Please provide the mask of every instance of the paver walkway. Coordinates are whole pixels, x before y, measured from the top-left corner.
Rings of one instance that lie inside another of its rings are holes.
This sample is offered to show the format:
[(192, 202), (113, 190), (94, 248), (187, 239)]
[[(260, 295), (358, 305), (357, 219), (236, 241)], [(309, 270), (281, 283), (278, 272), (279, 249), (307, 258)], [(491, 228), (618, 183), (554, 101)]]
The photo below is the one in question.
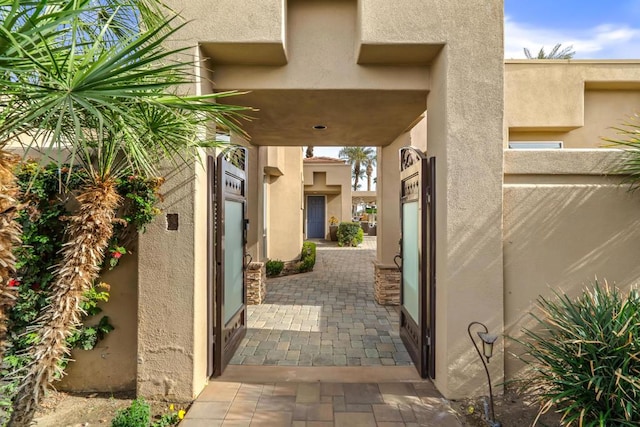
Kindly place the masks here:
[[(251, 427), (265, 426), (272, 427), (385, 427), (408, 426), (461, 427), (461, 423), (447, 401), (440, 396), (430, 382), (404, 383), (400, 382), (382, 383), (331, 383), (327, 382), (295, 383), (280, 382), (263, 384), (219, 381), (213, 381), (192, 405), (180, 427), (246, 426)], [(376, 369), (394, 369), (380, 367)]]
[(371, 263), (375, 256), (375, 237), (366, 237), (361, 248), (339, 248), (335, 244), (319, 242), (314, 272), (268, 280), (265, 304), (249, 307), (247, 336), (221, 378), (211, 381), (190, 408), (180, 427), (248, 426), (253, 427), (374, 427), (421, 426), (458, 427), (462, 425), (447, 401), (440, 396), (430, 381), (421, 381), (398, 335), (398, 315), (395, 309), (378, 306), (373, 299), (373, 267)]
[(411, 365), (411, 360), (398, 334), (398, 313), (396, 308), (380, 306), (374, 300), (374, 271), (372, 262), (375, 258), (375, 237), (366, 236), (363, 244), (357, 248), (341, 248), (332, 242), (318, 241), (316, 266), (312, 272), (267, 280), (267, 296), (264, 304), (248, 307), (248, 332), (230, 364), (253, 365), (309, 366)]

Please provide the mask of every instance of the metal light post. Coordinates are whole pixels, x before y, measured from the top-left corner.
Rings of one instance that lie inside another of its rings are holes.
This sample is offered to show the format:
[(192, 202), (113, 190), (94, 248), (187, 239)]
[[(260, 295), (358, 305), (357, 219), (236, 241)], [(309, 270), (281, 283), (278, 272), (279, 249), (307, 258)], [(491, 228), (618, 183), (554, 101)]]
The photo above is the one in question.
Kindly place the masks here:
[[(489, 389), (489, 395), (491, 415), (488, 421), (491, 427), (500, 427), (502, 426), (500, 422), (495, 420), (495, 414), (491, 380), (487, 364), (493, 355), (493, 346), (498, 337), (497, 335), (489, 334), (488, 328), (482, 323), (475, 321), (468, 324), (468, 334), (477, 352), (484, 367), (487, 377)], [(471, 332), (471, 328), (475, 325), (479, 325), (485, 330), (476, 333), (482, 341), (483, 350), (482, 354)]]

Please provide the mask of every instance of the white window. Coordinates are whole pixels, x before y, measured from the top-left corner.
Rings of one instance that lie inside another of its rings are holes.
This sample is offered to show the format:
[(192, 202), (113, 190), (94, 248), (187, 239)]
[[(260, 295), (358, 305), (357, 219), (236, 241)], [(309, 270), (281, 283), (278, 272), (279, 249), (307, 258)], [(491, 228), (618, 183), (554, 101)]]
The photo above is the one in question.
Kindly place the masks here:
[(539, 150), (550, 149), (563, 149), (563, 141), (509, 141), (508, 145), (509, 149)]

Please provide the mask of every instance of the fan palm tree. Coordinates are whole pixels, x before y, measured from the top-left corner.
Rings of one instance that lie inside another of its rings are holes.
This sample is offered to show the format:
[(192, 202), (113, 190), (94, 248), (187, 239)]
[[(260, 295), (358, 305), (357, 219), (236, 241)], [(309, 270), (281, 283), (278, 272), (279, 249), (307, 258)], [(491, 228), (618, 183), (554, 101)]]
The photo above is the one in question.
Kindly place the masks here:
[(356, 190), (360, 187), (359, 181), (364, 175), (365, 170), (363, 170), (361, 166), (365, 165), (369, 158), (375, 157), (375, 150), (369, 147), (359, 147), (343, 147), (338, 154), (339, 157), (346, 160), (352, 166), (353, 184), (353, 189)]
[[(166, 42), (180, 27), (170, 28), (176, 17), (163, 18), (158, 1), (97, 1), (85, 0), (61, 1), (39, 0), (30, 2), (15, 2), (24, 15), (56, 14), (66, 19), (40, 33), (35, 26), (31, 44), (16, 50), (20, 55), (3, 57), (0, 61), (6, 105), (0, 114), (0, 141), (17, 140), (28, 141), (27, 148), (37, 148), (46, 154), (64, 149), (70, 152), (69, 160), (72, 166), (87, 169), (87, 179), (77, 198), (79, 209), (68, 220), (67, 240), (62, 251), (63, 260), (56, 271), (49, 305), (37, 321), (38, 340), (29, 351), (31, 360), (15, 397), (10, 425), (20, 427), (30, 425), (39, 400), (49, 383), (62, 375), (60, 363), (69, 353), (66, 341), (80, 321), (82, 297), (99, 275), (109, 241), (113, 235), (116, 210), (122, 204), (114, 185), (118, 177), (134, 174), (157, 177), (156, 165), (163, 159), (189, 159), (196, 147), (213, 143), (200, 137), (202, 128), (209, 124), (239, 132), (238, 120), (244, 108), (211, 102), (233, 93), (222, 93), (199, 96), (178, 96), (176, 87), (192, 82), (191, 61), (178, 59), (181, 50), (166, 50)], [(15, 34), (11, 20), (4, 20), (1, 34)], [(20, 42), (10, 40), (10, 47)]]
[(572, 59), (576, 53), (573, 49), (573, 46), (568, 46), (561, 50), (561, 43), (557, 43), (547, 54), (542, 46), (536, 56), (533, 56), (528, 48), (524, 48), (524, 53), (527, 59)]
[[(16, 84), (15, 76), (21, 66), (28, 64), (24, 59), (29, 53), (34, 54), (40, 44), (38, 39), (42, 37), (55, 37), (59, 27), (67, 21), (61, 18), (65, 13), (69, 14), (72, 9), (70, 2), (53, 2), (48, 9), (45, 1), (19, 2), (8, 0), (0, 0), (0, 18), (3, 22), (0, 26), (0, 93), (4, 93), (8, 90), (7, 83)], [(0, 139), (0, 362), (2, 361), (7, 343), (7, 324), (10, 310), (16, 302), (15, 258), (12, 250), (21, 244), (21, 229), (16, 220), (18, 211), (16, 199), (18, 192), (13, 169), (20, 158), (4, 149), (8, 142), (7, 135), (3, 133)], [(7, 110), (7, 104), (0, 106), (3, 115)], [(0, 115), (0, 127), (3, 124)]]
[(307, 146), (306, 150), (305, 155), (306, 158), (310, 158), (314, 157), (314, 146)]
[(365, 160), (364, 164), (366, 168), (367, 184), (367, 191), (371, 191), (372, 177), (373, 172), (375, 167), (377, 163), (377, 156), (375, 152)]

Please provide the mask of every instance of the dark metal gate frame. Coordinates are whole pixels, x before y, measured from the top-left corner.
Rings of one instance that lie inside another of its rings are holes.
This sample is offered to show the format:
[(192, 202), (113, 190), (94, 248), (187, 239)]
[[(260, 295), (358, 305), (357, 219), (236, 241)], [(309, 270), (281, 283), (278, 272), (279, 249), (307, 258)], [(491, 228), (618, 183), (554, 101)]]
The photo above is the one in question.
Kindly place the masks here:
[[(422, 378), (435, 378), (435, 346), (436, 342), (435, 329), (435, 298), (436, 294), (435, 261), (435, 157), (428, 158), (421, 152), (412, 147), (405, 147), (400, 150), (401, 187), (400, 202), (401, 230), (404, 226), (403, 204), (410, 202), (419, 202), (419, 281), (418, 285), (419, 311), (419, 325), (415, 322), (404, 307), (403, 277), (404, 273), (401, 267), (401, 290), (400, 335), (408, 350)], [(401, 259), (403, 256), (403, 247), (401, 243)]]
[(243, 254), (246, 253), (247, 231), (248, 222), (247, 218), (247, 150), (239, 147), (221, 154), (215, 159), (210, 155), (207, 160), (208, 174), (208, 225), (207, 230), (208, 252), (208, 340), (208, 376), (220, 376), (224, 370), (246, 334), (247, 324), (246, 293), (246, 257), (243, 257), (243, 285), (242, 306), (225, 325), (224, 318), (224, 249), (225, 200), (243, 203)]

